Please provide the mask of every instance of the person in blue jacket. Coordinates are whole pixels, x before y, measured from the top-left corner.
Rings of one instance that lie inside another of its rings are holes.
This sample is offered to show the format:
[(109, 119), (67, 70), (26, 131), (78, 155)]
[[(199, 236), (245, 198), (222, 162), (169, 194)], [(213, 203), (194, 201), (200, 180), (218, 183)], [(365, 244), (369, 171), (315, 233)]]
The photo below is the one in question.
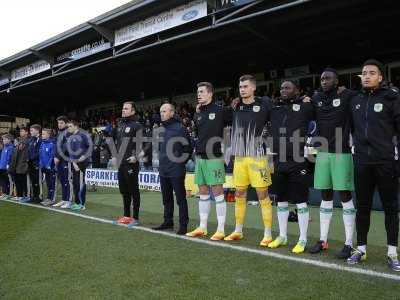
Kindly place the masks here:
[(67, 148), (69, 155), (69, 159), (72, 164), (72, 178), (74, 197), (75, 203), (71, 207), (72, 210), (78, 211), (85, 210), (86, 194), (85, 172), (91, 161), (90, 159), (92, 154), (93, 147), (93, 143), (89, 134), (80, 128), (78, 122), (74, 120), (70, 120), (67, 124), (67, 130), (70, 135), (67, 140)]
[(14, 137), (10, 134), (6, 134), (2, 136), (3, 147), (0, 158), (0, 186), (2, 190), (3, 195), (2, 199), (8, 199), (11, 197), (12, 187), (12, 179), (10, 174), (8, 173), (12, 157), (14, 151), (14, 147), (13, 143)]
[(54, 160), (55, 152), (55, 143), (52, 137), (52, 130), (45, 127), (42, 131), (42, 139), (39, 150), (39, 166), (41, 170), (42, 174), (44, 174), (47, 188), (47, 199), (42, 200), (41, 204), (45, 206), (53, 205), (55, 202), (55, 194), (56, 176)]
[(57, 178), (60, 184), (61, 188), (61, 201), (53, 205), (53, 207), (67, 208), (71, 208), (71, 187), (72, 183), (70, 182), (71, 174), (71, 164), (68, 159), (68, 152), (66, 148), (67, 139), (69, 135), (67, 128), (68, 118), (65, 116), (59, 116), (57, 119), (58, 132), (56, 138), (56, 148), (54, 161), (57, 174)]
[(179, 228), (176, 234), (183, 235), (187, 233), (187, 226), (189, 220), (185, 186), (184, 186), (186, 171), (185, 166), (192, 153), (192, 148), (190, 144), (190, 139), (187, 131), (179, 120), (174, 116), (175, 112), (175, 107), (168, 103), (161, 106), (160, 111), (163, 128), (164, 130), (161, 142), (159, 146), (159, 169), (160, 181), (164, 210), (164, 222), (159, 226), (152, 229), (157, 230), (166, 230), (173, 229), (174, 201), (174, 192), (179, 208)]

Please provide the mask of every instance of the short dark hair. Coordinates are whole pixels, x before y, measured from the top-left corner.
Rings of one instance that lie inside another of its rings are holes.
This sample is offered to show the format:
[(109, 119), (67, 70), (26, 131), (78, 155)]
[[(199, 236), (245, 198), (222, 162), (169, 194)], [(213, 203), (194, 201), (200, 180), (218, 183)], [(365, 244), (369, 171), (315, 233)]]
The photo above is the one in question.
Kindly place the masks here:
[(66, 123), (73, 124), (74, 126), (78, 126), (78, 128), (80, 124), (79, 121), (75, 120), (70, 120)]
[(123, 102), (123, 105), (131, 105), (133, 111), (134, 109), (135, 113), (137, 111), (135, 103), (132, 101), (127, 101)]
[(53, 130), (49, 128), (44, 128), (43, 127), (42, 132), (47, 132), (48, 133), (51, 138), (53, 134)]
[(40, 132), (41, 130), (41, 126), (38, 124), (34, 124), (29, 127), (32, 128)]
[(239, 80), (241, 81), (239, 82), (249, 81), (255, 85), (256, 85), (257, 81), (255, 77), (255, 76), (248, 74), (241, 76)]
[(21, 132), (22, 130), (28, 132), (29, 132), (28, 128), (25, 126), (21, 127), (20, 130)]
[(204, 87), (206, 87), (208, 91), (208, 92), (213, 93), (214, 93), (214, 88), (212, 84), (213, 83), (207, 82), (201, 82), (197, 84), (197, 88)]
[(288, 80), (283, 80), (281, 84), (283, 84), (285, 82), (289, 82), (293, 84), (297, 89), (300, 89), (300, 85), (299, 85), (298, 81), (290, 79), (286, 79)]
[(328, 67), (324, 69), (322, 73), (327, 72), (331, 72), (335, 74), (337, 77), (338, 75), (337, 70), (333, 68), (329, 67)]
[(368, 59), (368, 60), (364, 62), (363, 67), (368, 66), (366, 65), (371, 65), (376, 66), (379, 70), (382, 76), (384, 75), (384, 68), (383, 63), (382, 63), (379, 61), (375, 59)]
[(1, 136), (3, 137), (1, 138), (5, 138), (11, 141), (15, 140), (14, 139), (14, 136), (12, 134), (8, 133), (7, 133)]
[(58, 119), (55, 120), (60, 121), (64, 121), (66, 124), (68, 121), (68, 117), (64, 115), (62, 115), (56, 118)]

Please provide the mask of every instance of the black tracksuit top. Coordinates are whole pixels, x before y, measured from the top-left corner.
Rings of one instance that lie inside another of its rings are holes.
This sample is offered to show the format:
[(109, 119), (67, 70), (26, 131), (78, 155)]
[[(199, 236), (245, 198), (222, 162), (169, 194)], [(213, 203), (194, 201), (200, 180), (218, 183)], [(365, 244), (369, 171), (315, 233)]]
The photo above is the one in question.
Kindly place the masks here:
[[(289, 159), (297, 156), (300, 157), (304, 157), (304, 152), (305, 140), (308, 130), (309, 122), (315, 119), (314, 108), (312, 103), (305, 103), (301, 97), (287, 101), (279, 100), (275, 101), (269, 100), (268, 104), (270, 108), (270, 126), (273, 143), (273, 153), (280, 153), (281, 150), (279, 140), (284, 138), (286, 149), (286, 157)], [(297, 140), (297, 145), (293, 148), (293, 139), (291, 139), (297, 132), (301, 139), (299, 144)], [(297, 153), (294, 155), (294, 148)]]
[(268, 106), (269, 97), (259, 98), (261, 97), (255, 97), (255, 101), (250, 104), (246, 104), (241, 101), (234, 110), (232, 124), (232, 132), (231, 136), (232, 150), (232, 154), (236, 156), (255, 157), (265, 156), (265, 149), (263, 149), (263, 143), (262, 136), (263, 130), (267, 123), (270, 117), (270, 110)]
[[(324, 138), (328, 141), (328, 149), (320, 149), (321, 151), (333, 153), (351, 153), (350, 144), (350, 100), (356, 93), (356, 92), (346, 89), (338, 95), (337, 88), (329, 92), (325, 92), (321, 91), (316, 93), (312, 98), (312, 102), (316, 112), (317, 132), (316, 136)], [(342, 134), (341, 147), (336, 150), (336, 129), (341, 129)]]
[[(140, 153), (136, 153), (136, 143), (133, 139), (137, 134), (138, 131), (142, 130), (142, 125), (136, 121), (136, 117), (129, 117), (127, 118), (122, 118), (119, 120), (117, 128), (114, 129), (113, 134), (114, 141), (116, 145), (116, 149), (119, 153), (122, 144), (123, 144), (124, 139), (127, 139), (127, 147), (121, 161), (121, 165), (127, 165), (130, 163), (126, 160), (133, 155), (137, 157)], [(138, 162), (135, 163), (138, 164)]]
[[(197, 155), (204, 159), (213, 158), (218, 158), (222, 156), (221, 146), (221, 142), (213, 142), (213, 146), (208, 150), (207, 147), (207, 142), (214, 140), (223, 138), (223, 131), (225, 126), (229, 125), (232, 121), (232, 109), (219, 106), (211, 102), (210, 104), (200, 107), (200, 112), (195, 114), (194, 119), (195, 124), (198, 138), (195, 147)], [(212, 151), (207, 154), (207, 150)]]
[(395, 90), (383, 86), (378, 89), (373, 91), (362, 90), (351, 99), (351, 111), (353, 135), (355, 150), (355, 158), (361, 163), (375, 163), (392, 162), (395, 158), (395, 148), (397, 144), (396, 140), (400, 129), (400, 94)]

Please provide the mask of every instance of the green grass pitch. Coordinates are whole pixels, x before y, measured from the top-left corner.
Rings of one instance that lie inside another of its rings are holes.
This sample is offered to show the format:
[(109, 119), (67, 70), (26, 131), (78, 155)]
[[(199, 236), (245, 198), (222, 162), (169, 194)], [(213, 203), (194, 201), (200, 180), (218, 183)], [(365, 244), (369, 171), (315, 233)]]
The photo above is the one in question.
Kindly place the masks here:
[[(129, 229), (35, 208), (0, 201), (0, 299), (216, 299), (400, 299), (400, 282), (396, 281), (324, 268), (243, 252), (200, 244), (146, 232)], [(385, 264), (386, 238), (382, 212), (373, 212), (367, 262), (360, 267), (381, 272), (390, 273)], [(85, 214), (108, 219), (114, 219), (122, 214), (122, 200), (116, 189), (100, 189), (96, 192), (89, 192)], [(330, 232), (330, 249), (322, 255), (312, 256), (308, 254), (296, 256), (346, 265), (334, 257), (335, 252), (342, 247), (344, 232), (340, 210), (335, 210)], [(251, 248), (262, 249), (257, 246), (263, 234), (263, 229), (259, 207), (248, 206), (244, 233), (246, 239), (232, 244)], [(151, 227), (162, 222), (161, 193), (142, 192), (141, 220), (144, 226)], [(309, 235), (309, 244), (314, 243), (319, 237), (318, 208), (312, 208)], [(296, 223), (289, 223), (289, 246), (272, 251), (288, 255), (297, 240), (298, 229)], [(192, 229), (198, 224), (197, 200), (193, 198), (188, 199)], [(227, 233), (234, 229), (234, 204), (228, 204)], [(216, 217), (213, 207), (209, 220), (209, 234), (216, 229)], [(274, 235), (277, 231), (277, 221), (275, 215)]]

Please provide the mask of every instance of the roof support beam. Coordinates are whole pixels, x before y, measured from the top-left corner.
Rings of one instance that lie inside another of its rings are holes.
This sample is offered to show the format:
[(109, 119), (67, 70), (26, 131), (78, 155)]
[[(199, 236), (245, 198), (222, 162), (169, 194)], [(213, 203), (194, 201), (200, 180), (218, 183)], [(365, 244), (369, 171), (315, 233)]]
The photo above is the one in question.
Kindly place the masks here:
[(91, 22), (88, 22), (88, 26), (89, 25), (104, 38), (108, 41), (114, 46), (115, 36), (113, 31), (103, 26), (97, 25)]
[[(215, 27), (224, 26), (230, 24), (239, 22), (250, 19), (251, 18), (258, 17), (271, 13), (285, 9), (301, 5), (308, 2), (310, 2), (313, 0), (297, 0), (292, 2), (291, 2), (273, 7), (256, 12), (243, 16), (235, 18), (234, 19), (221, 22), (222, 18), (218, 20), (218, 24), (215, 25)], [(253, 2), (255, 3), (253, 4), (257, 3), (259, 2)]]
[(23, 81), (23, 79), (22, 79), (18, 80), (18, 81), (14, 83), (10, 83), (10, 88), (14, 88), (21, 84)]
[(53, 68), (52, 73), (53, 75), (58, 73), (69, 66), (70, 64), (71, 66), (72, 62), (68, 62), (66, 63), (57, 69)]
[(49, 55), (40, 51), (38, 51), (33, 49), (29, 49), (30, 52), (34, 55), (40, 59), (41, 59), (47, 62), (52, 66), (54, 65), (54, 57), (52, 57)]
[(260, 3), (265, 1), (263, 0), (258, 0), (258, 1), (251, 3), (225, 16), (221, 18), (216, 20), (216, 23), (220, 23), (222, 21), (229, 19), (234, 16), (246, 10), (247, 10), (252, 7), (259, 4)]
[(135, 40), (130, 43), (122, 48), (118, 50), (117, 49), (114, 53), (114, 56), (124, 52), (126, 50), (127, 50), (133, 46), (141, 41), (143, 39), (137, 39), (139, 40)]

